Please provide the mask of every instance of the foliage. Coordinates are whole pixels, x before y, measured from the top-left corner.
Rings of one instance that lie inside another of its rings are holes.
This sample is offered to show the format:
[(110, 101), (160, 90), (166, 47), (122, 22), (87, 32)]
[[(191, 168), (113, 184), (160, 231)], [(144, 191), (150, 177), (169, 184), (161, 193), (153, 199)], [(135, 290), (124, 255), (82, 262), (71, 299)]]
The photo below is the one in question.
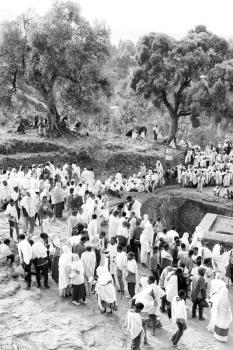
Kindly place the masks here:
[[(100, 91), (105, 94), (110, 94), (108, 81), (103, 72), (103, 67), (109, 54), (109, 30), (102, 24), (96, 23), (93, 28), (80, 14), (80, 10), (78, 5), (70, 1), (64, 2), (60, 1), (55, 3), (49, 12), (43, 17), (25, 15), (15, 21), (7, 22), (2, 25), (0, 51), (1, 51), (0, 68), (4, 74), (0, 82), (1, 86), (7, 86), (9, 95), (28, 84), (37, 90), (47, 107), (48, 111), (48, 125), (50, 129), (59, 131), (60, 116), (57, 109), (56, 100), (57, 95), (60, 100), (77, 108), (91, 108), (99, 96)], [(9, 88), (11, 82), (13, 87)]]
[[(164, 34), (160, 34), (152, 33), (143, 37), (138, 43), (136, 59), (137, 67), (134, 71), (131, 81), (131, 87), (135, 90), (137, 94), (144, 96), (144, 98), (152, 100), (155, 106), (159, 107), (162, 105), (166, 107), (169, 113), (171, 120), (171, 124), (170, 133), (166, 141), (169, 142), (175, 138), (178, 126), (178, 121), (181, 116), (190, 115), (192, 121), (195, 126), (200, 125), (197, 121), (199, 113), (205, 109), (209, 99), (203, 98), (209, 92), (206, 87), (205, 76), (210, 76), (217, 66), (225, 60), (229, 60), (231, 53), (227, 41), (211, 33), (203, 26), (197, 26), (195, 30), (191, 30), (186, 37), (178, 41)], [(224, 86), (219, 82), (214, 88), (216, 105), (222, 104), (225, 98)]]

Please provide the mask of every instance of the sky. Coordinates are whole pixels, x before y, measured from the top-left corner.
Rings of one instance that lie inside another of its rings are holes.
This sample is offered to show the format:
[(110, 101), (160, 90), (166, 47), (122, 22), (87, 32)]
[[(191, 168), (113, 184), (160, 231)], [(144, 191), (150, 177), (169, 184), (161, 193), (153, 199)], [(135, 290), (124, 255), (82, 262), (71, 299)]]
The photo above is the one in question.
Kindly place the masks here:
[[(135, 0), (77, 0), (81, 7), (83, 16), (87, 18), (90, 22), (97, 20), (103, 21), (111, 28), (111, 38), (113, 43), (116, 44), (121, 40), (125, 40), (130, 39), (136, 43), (140, 36), (150, 32), (161, 32), (166, 33), (176, 38), (180, 38), (197, 25), (202, 24), (206, 25), (209, 30), (221, 36), (228, 38), (233, 38), (233, 23), (232, 19), (233, 9), (233, 0)], [(52, 0), (0, 0), (0, 21), (13, 19), (18, 15), (30, 8), (34, 8), (39, 14), (43, 15), (49, 8), (54, 1)]]

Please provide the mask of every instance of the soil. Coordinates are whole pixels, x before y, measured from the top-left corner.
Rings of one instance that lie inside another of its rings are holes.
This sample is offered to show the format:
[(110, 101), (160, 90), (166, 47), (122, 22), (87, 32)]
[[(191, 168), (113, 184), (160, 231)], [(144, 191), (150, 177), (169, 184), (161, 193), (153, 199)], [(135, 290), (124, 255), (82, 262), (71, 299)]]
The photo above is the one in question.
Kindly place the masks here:
[(66, 162), (77, 162), (82, 167), (92, 167), (99, 177), (104, 177), (117, 171), (121, 170), (124, 175), (128, 175), (138, 171), (139, 168), (143, 161), (149, 167), (154, 168), (158, 158), (166, 166), (172, 166), (182, 162), (184, 158), (184, 151), (180, 150), (171, 150), (173, 153), (173, 159), (169, 162), (164, 160), (166, 149), (163, 144), (155, 143), (152, 140), (138, 141), (133, 142), (132, 140), (120, 135), (116, 135), (109, 133), (91, 133), (88, 138), (72, 137), (67, 138), (51, 139), (42, 138), (33, 130), (28, 132), (24, 135), (20, 135), (13, 133), (8, 133), (6, 129), (2, 128), (0, 132), (0, 167), (5, 168), (9, 167), (30, 166), (33, 164), (43, 164), (48, 161), (52, 161), (56, 164), (63, 164)]

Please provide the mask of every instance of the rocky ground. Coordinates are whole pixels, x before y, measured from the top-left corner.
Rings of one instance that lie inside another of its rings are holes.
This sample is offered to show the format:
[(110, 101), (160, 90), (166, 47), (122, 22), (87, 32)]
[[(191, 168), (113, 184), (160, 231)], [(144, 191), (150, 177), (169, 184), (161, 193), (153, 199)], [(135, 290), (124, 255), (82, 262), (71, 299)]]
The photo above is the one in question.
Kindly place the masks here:
[[(0, 267), (0, 350), (76, 350), (80, 349), (105, 350), (130, 349), (129, 337), (124, 327), (125, 317), (128, 307), (129, 298), (118, 295), (119, 310), (111, 317), (100, 314), (98, 310), (96, 296), (90, 296), (87, 306), (82, 305), (77, 307), (72, 304), (70, 299), (63, 299), (58, 296), (58, 287), (50, 278), (50, 290), (38, 290), (36, 284), (34, 276), (31, 291), (25, 290), (25, 283), (22, 277), (12, 278), (12, 271), (6, 267)], [(213, 336), (206, 329), (208, 321), (191, 320), (191, 302), (188, 300), (188, 328), (181, 341), (180, 345), (183, 350), (215, 350), (232, 349), (233, 339), (233, 325), (231, 326), (228, 344), (224, 345), (216, 341)], [(161, 319), (164, 327), (156, 331), (156, 336), (152, 337), (149, 329), (149, 346), (142, 348), (161, 350), (170, 349), (169, 340), (172, 334), (176, 330), (176, 326), (169, 321), (166, 315), (162, 314)], [(51, 233), (64, 238), (66, 224), (65, 220), (51, 221)], [(0, 223), (1, 238), (8, 236), (8, 225), (1, 214)], [(140, 275), (148, 275), (149, 271), (140, 267)], [(230, 299), (233, 307), (233, 287), (230, 287)], [(209, 319), (209, 310), (206, 310), (205, 318)], [(40, 233), (37, 225), (36, 234)]]
[[(129, 336), (124, 328), (125, 316), (128, 309), (128, 298), (118, 296), (119, 310), (111, 317), (106, 316), (99, 313), (95, 295), (89, 298), (87, 306), (75, 307), (69, 299), (63, 299), (58, 296), (58, 286), (50, 279), (50, 290), (37, 290), (34, 275), (32, 287), (30, 291), (25, 290), (25, 283), (22, 277), (15, 277), (15, 273), (9, 268), (0, 266), (0, 350), (76, 350), (80, 349), (105, 350), (130, 349)], [(165, 155), (165, 148), (159, 144), (155, 144), (149, 140), (143, 143), (139, 142), (134, 143), (121, 136), (102, 133), (91, 135), (89, 139), (49, 140), (39, 138), (34, 131), (22, 136), (14, 135), (1, 128), (0, 135), (0, 167), (27, 165), (42, 163), (52, 160), (56, 163), (63, 163), (69, 160), (76, 161), (82, 166), (91, 166), (95, 169), (95, 173), (104, 177), (120, 169), (126, 175), (138, 171), (138, 167), (143, 160), (148, 166), (153, 166), (158, 158), (163, 160)], [(228, 344), (224, 345), (216, 341), (206, 329), (208, 321), (199, 322), (190, 318), (190, 310), (191, 304), (188, 300), (188, 328), (183, 337), (180, 345), (183, 350), (203, 350), (212, 349), (217, 350), (232, 349), (233, 341), (233, 324), (231, 328)], [(176, 328), (168, 319), (165, 314), (161, 316), (163, 328), (157, 330), (155, 338), (151, 336), (149, 331), (149, 341), (150, 345), (144, 348), (148, 349), (165, 350), (170, 349), (169, 339)], [(219, 205), (225, 205), (221, 199), (214, 199), (210, 190), (205, 190), (203, 195), (196, 194), (193, 190), (177, 188), (169, 191), (175, 196), (182, 191), (184, 196), (206, 197), (211, 201), (220, 201)], [(62, 238), (66, 238), (66, 220), (51, 221), (51, 233)], [(1, 213), (0, 218), (0, 239), (8, 236), (8, 224)], [(183, 151), (174, 151), (174, 158), (170, 165), (179, 163), (183, 158)], [(140, 267), (140, 275), (148, 275), (149, 271)], [(233, 307), (233, 288), (230, 286), (230, 298)], [(139, 198), (146, 200), (151, 196), (142, 194)], [(34, 233), (39, 234), (38, 225)], [(209, 309), (205, 316), (209, 319)]]

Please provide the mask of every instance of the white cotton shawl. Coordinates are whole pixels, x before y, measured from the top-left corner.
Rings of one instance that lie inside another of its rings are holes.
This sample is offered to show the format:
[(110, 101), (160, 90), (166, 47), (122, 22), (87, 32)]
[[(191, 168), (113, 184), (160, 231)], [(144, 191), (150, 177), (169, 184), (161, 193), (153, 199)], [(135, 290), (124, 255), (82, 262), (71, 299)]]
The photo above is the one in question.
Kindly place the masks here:
[(33, 259), (34, 258), (46, 258), (47, 256), (47, 250), (45, 246), (41, 241), (39, 241), (35, 242), (32, 246)]
[(130, 333), (131, 337), (131, 339), (135, 339), (140, 333), (142, 330), (143, 332), (142, 323), (142, 322), (140, 314), (133, 311), (134, 310), (129, 310), (127, 314), (127, 329)]
[(175, 323), (176, 323), (177, 319), (182, 319), (185, 321), (187, 321), (187, 313), (186, 309), (185, 302), (182, 298), (181, 300), (177, 295), (172, 298), (172, 322)]
[(232, 321), (232, 313), (230, 304), (228, 296), (228, 291), (225, 285), (225, 288), (221, 289), (218, 299), (216, 302), (217, 313), (216, 326), (220, 328), (227, 329), (228, 329), (230, 324)]
[(21, 262), (24, 262), (28, 265), (30, 261), (32, 258), (32, 248), (29, 242), (25, 239), (21, 241), (20, 241), (18, 245), (18, 250)]
[(137, 264), (135, 260), (136, 259), (131, 259), (133, 260), (128, 260), (127, 262), (127, 266), (126, 268), (132, 273), (136, 274), (137, 270)]
[(59, 289), (61, 290), (65, 288), (69, 285), (69, 277), (71, 266), (71, 262), (72, 254), (68, 246), (64, 246), (62, 247), (63, 253), (59, 259)]

